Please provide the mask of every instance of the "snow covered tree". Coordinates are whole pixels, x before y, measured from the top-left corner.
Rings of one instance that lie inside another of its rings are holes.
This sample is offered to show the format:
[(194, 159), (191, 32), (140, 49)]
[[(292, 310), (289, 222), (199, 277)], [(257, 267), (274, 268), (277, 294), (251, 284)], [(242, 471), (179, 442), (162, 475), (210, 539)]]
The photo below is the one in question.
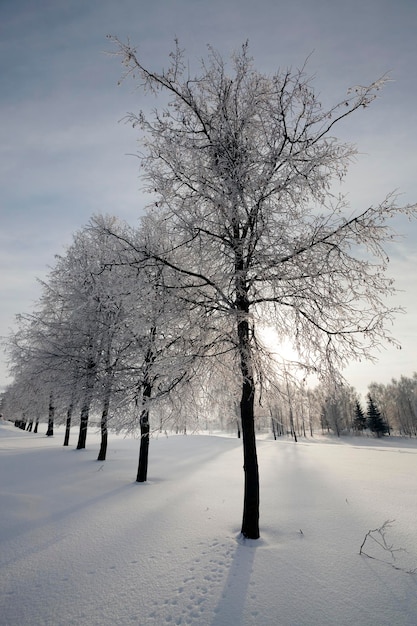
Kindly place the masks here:
[[(93, 401), (102, 402), (102, 446), (100, 452), (101, 458), (105, 457), (107, 417), (112, 390), (113, 371), (122, 344), (120, 329), (126, 327), (120, 302), (120, 289), (125, 288), (116, 269), (112, 272), (105, 272), (106, 254), (112, 254), (103, 232), (92, 224), (75, 234), (73, 242), (64, 256), (56, 256), (56, 263), (46, 280), (42, 282), (42, 295), (33, 313), (19, 316), (19, 330), (9, 341), (13, 364), (12, 372), (20, 379), (20, 370), (27, 371), (25, 364), (30, 364), (30, 368), (49, 391), (48, 435), (52, 435), (57, 402), (66, 404), (66, 431), (64, 445), (68, 445), (69, 431), (74, 408), (78, 405), (81, 411), (79, 436), (77, 448), (85, 448), (89, 414)], [(116, 228), (116, 221), (109, 218), (106, 222)]]
[[(62, 356), (65, 352), (65, 341), (62, 333), (57, 341), (57, 329), (60, 325), (59, 321), (60, 315), (58, 311), (43, 307), (44, 303), (41, 298), (32, 314), (21, 314), (17, 316), (17, 330), (9, 336), (7, 344), (10, 360), (10, 372), (14, 379), (14, 386), (19, 389), (20, 398), (17, 404), (26, 403), (27, 407), (25, 413), (29, 418), (29, 424), (35, 415), (35, 432), (37, 432), (37, 425), (41, 416), (48, 415), (47, 437), (53, 435), (54, 423), (56, 416), (56, 409), (60, 407), (58, 401), (61, 397), (61, 392), (66, 384), (61, 376), (63, 371), (63, 361)], [(56, 393), (59, 388), (60, 394)]]
[(135, 331), (133, 327), (140, 299), (137, 290), (132, 293), (132, 281), (124, 266), (115, 264), (114, 259), (118, 258), (119, 250), (115, 248), (115, 238), (108, 235), (109, 226), (117, 233), (125, 232), (128, 227), (113, 217), (95, 216), (87, 225), (74, 235), (73, 242), (64, 255), (57, 258), (57, 262), (44, 286), (45, 291), (49, 296), (48, 303), (51, 308), (61, 305), (63, 312), (61, 330), (68, 337), (66, 357), (67, 374), (73, 382), (75, 394), (71, 394), (67, 414), (72, 412), (75, 400), (80, 407), (80, 425), (77, 449), (85, 448), (90, 411), (99, 408), (100, 412), (101, 445), (98, 460), (106, 459), (109, 412), (115, 391), (115, 386), (121, 384), (119, 378), (126, 369), (126, 359), (131, 359), (135, 341)]
[[(206, 347), (207, 342), (200, 339), (208, 334), (204, 319), (199, 319), (178, 299), (176, 290), (168, 287), (173, 280), (173, 270), (164, 263), (143, 254), (143, 249), (156, 236), (158, 241), (153, 243), (153, 249), (161, 243), (162, 231), (154, 231), (152, 223), (144, 223), (140, 229), (127, 229), (121, 233), (102, 221), (103, 235), (113, 239), (113, 259), (103, 271), (118, 271), (129, 297), (130, 315), (125, 324), (130, 340), (130, 349), (123, 357), (124, 380), (120, 383), (125, 389), (125, 393), (133, 403), (136, 418), (125, 427), (135, 430), (138, 420), (140, 429), (140, 451), (136, 482), (145, 482), (147, 477), (149, 446), (151, 433), (150, 408), (159, 404), (178, 387), (189, 382), (195, 371), (197, 358)], [(159, 428), (163, 425), (160, 419)]]
[(401, 376), (399, 380), (394, 380), (386, 387), (383, 396), (383, 404), (378, 403), (384, 413), (384, 417), (391, 413), (390, 422), (396, 423), (397, 427), (401, 434), (409, 436), (417, 436), (417, 377), (415, 373), (412, 378)]
[(143, 482), (147, 481), (149, 448), (151, 432), (150, 410), (155, 406), (191, 375), (191, 365), (195, 358), (194, 349), (191, 345), (192, 334), (178, 307), (178, 303), (164, 287), (164, 267), (146, 267), (140, 270), (137, 280), (140, 284), (141, 296), (141, 304), (138, 308), (137, 355), (131, 369), (133, 398), (139, 419), (140, 433), (140, 449), (136, 482)]
[(48, 395), (45, 388), (45, 382), (36, 370), (36, 363), (28, 363), (25, 367), (21, 367), (19, 372), (15, 367), (13, 371), (14, 380), (6, 389), (3, 395), (3, 412), (21, 428), (26, 421), (29, 423), (28, 430), (37, 433), (40, 419), (48, 414)]
[(343, 427), (343, 416), (341, 412), (339, 404), (334, 396), (327, 397), (322, 410), (323, 421), (325, 425), (336, 433), (339, 438)]
[(351, 89), (339, 103), (326, 109), (319, 101), (304, 70), (283, 70), (266, 76), (255, 69), (246, 44), (233, 57), (230, 71), (219, 54), (211, 48), (199, 75), (192, 76), (182, 50), (176, 44), (167, 69), (160, 72), (148, 68), (131, 45), (115, 40), (128, 75), (133, 75), (144, 92), (162, 93), (168, 104), (148, 117), (143, 113), (127, 115), (131, 123), (142, 130), (142, 166), (148, 189), (156, 199), (151, 211), (170, 235), (157, 250), (149, 248), (143, 252), (176, 271), (174, 287), (188, 306), (202, 310), (211, 324), (221, 330), (225, 344), (235, 350), (236, 376), (240, 378), (240, 401), (245, 479), (242, 536), (255, 539), (259, 537), (259, 479), (254, 422), (255, 387), (261, 377), (258, 367), (259, 327), (273, 325), (280, 339), (289, 338), (308, 371), (338, 370), (351, 359), (369, 358), (372, 348), (388, 337), (384, 324), (394, 313), (383, 297), (393, 291), (391, 280), (384, 275), (387, 259), (383, 244), (393, 236), (386, 222), (402, 210), (410, 214), (416, 207), (398, 208), (394, 196), (364, 210), (351, 212), (345, 199), (330, 193), (333, 182), (342, 180), (356, 149), (333, 138), (335, 126), (353, 112), (366, 108), (373, 101), (384, 80)]

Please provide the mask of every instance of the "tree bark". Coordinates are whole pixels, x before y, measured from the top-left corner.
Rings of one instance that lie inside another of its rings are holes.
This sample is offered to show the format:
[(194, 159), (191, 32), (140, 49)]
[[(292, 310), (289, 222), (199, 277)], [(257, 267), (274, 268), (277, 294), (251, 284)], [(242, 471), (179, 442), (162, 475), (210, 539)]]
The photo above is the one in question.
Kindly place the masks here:
[(108, 440), (108, 415), (110, 400), (110, 392), (111, 391), (107, 390), (105, 395), (101, 419), (101, 444), (97, 460), (102, 461), (106, 460), (106, 456)]
[(291, 395), (288, 381), (287, 374), (285, 374), (287, 391), (288, 396), (289, 410), (290, 426), (291, 434), (293, 437), (295, 442), (297, 442), (297, 436), (295, 427), (294, 423), (292, 405)]
[(66, 426), (64, 440), (64, 446), (68, 446), (69, 445), (69, 441), (71, 425), (72, 414), (73, 408), (73, 404), (71, 403), (68, 407), (67, 411)]
[(152, 392), (152, 385), (148, 379), (144, 385), (143, 395), (142, 399), (143, 407), (140, 418), (140, 427), (141, 433), (139, 457), (138, 469), (136, 481), (139, 482), (146, 482), (147, 478), (148, 464), (150, 434), (149, 411), (148, 405)]
[(86, 441), (88, 425), (89, 413), (89, 403), (85, 402), (81, 408), (80, 421), (79, 436), (76, 450), (86, 448)]
[(150, 330), (150, 340), (149, 345), (145, 359), (145, 369), (142, 384), (142, 408), (140, 418), (140, 426), (141, 434), (138, 469), (136, 482), (146, 482), (147, 478), (149, 447), (150, 434), (149, 411), (149, 404), (152, 394), (153, 387), (151, 370), (155, 359), (154, 346), (156, 335), (156, 327), (152, 326)]
[(46, 434), (46, 436), (53, 436), (54, 432), (54, 419), (55, 409), (53, 399), (53, 395), (51, 391), (49, 399), (48, 424), (48, 426)]
[(146, 482), (147, 478), (148, 463), (149, 451), (150, 429), (149, 420), (149, 413), (148, 409), (144, 409), (141, 416), (140, 421), (141, 436), (140, 443), (140, 447), (138, 469), (136, 481), (139, 482)]
[(273, 417), (271, 417), (271, 426), (274, 439), (275, 440), (277, 440), (277, 434), (276, 430), (275, 421)]
[(80, 422), (79, 436), (76, 450), (77, 449), (84, 449), (86, 446), (87, 429), (88, 429), (89, 412), (92, 399), (93, 391), (95, 382), (96, 366), (94, 359), (90, 356), (87, 366), (86, 381), (85, 398), (81, 409)]
[(257, 457), (254, 416), (254, 406), (255, 386), (252, 368), (252, 357), (247, 316), (238, 322), (238, 332), (242, 379), (242, 393), (240, 405), (244, 463), (244, 501), (241, 533), (245, 538), (258, 539), (260, 535), (259, 530), (259, 473)]

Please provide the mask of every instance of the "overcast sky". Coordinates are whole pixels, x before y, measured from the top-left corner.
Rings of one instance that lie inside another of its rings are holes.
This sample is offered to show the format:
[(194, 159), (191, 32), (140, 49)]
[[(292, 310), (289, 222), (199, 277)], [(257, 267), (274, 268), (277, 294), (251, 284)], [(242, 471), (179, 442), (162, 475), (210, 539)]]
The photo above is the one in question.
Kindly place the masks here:
[[(417, 0), (210, 0), (0, 0), (0, 336), (9, 335), (16, 313), (30, 312), (41, 291), (35, 278), (44, 279), (57, 254), (62, 254), (74, 232), (86, 224), (93, 213), (110, 213), (136, 224), (148, 199), (140, 191), (138, 160), (133, 155), (138, 149), (134, 130), (119, 120), (127, 113), (150, 105), (129, 81), (117, 86), (122, 70), (119, 59), (105, 54), (113, 49), (105, 35), (112, 34), (123, 40), (129, 37), (148, 64), (157, 69), (167, 65), (167, 57), (176, 36), (189, 55), (191, 69), (198, 70), (198, 60), (205, 55), (208, 43), (227, 56), (248, 38), (257, 69), (270, 74), (280, 67), (300, 67), (309, 55), (308, 70), (324, 103), (329, 105), (343, 98), (349, 86), (369, 83), (389, 71), (392, 79), (376, 102), (341, 126), (337, 135), (356, 144), (361, 154), (343, 186), (355, 211), (380, 202), (389, 191), (399, 189), (402, 203), (417, 202), (417, 67)], [(362, 392), (372, 380), (385, 383), (401, 374), (409, 376), (417, 369), (417, 304), (416, 255), (417, 224), (399, 220), (396, 227), (405, 237), (390, 250), (392, 275), (401, 291), (395, 302), (408, 310), (396, 320), (392, 333), (403, 343), (403, 350), (383, 349), (377, 365), (356, 364), (347, 370), (348, 380)], [(5, 357), (0, 353), (0, 389), (7, 381)]]

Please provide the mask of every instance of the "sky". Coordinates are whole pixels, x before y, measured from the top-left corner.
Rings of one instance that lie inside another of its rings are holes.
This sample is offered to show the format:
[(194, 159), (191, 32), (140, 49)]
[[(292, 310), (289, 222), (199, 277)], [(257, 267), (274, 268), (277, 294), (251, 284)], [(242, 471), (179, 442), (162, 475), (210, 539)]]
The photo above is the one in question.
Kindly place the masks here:
[[(309, 56), (307, 68), (322, 102), (329, 106), (342, 99), (350, 85), (367, 84), (389, 72), (391, 79), (376, 102), (340, 127), (337, 136), (357, 145), (360, 155), (352, 166), (343, 188), (354, 211), (382, 201), (388, 192), (399, 190), (401, 204), (417, 202), (416, 112), (417, 3), (413, 0), (294, 0), (290, 3), (277, 0), (211, 0), (152, 0), (0, 0), (0, 330), (0, 336), (7, 336), (14, 328), (15, 314), (31, 311), (41, 289), (36, 279), (45, 279), (56, 254), (63, 254), (75, 231), (83, 227), (96, 212), (116, 215), (133, 225), (137, 224), (149, 199), (141, 192), (136, 131), (122, 121), (125, 114), (151, 105), (129, 80), (117, 85), (123, 70), (106, 35), (111, 34), (134, 43), (145, 61), (157, 70), (165, 67), (176, 36), (196, 72), (209, 43), (226, 57), (248, 39), (257, 70), (270, 74), (280, 68), (301, 67)], [(393, 304), (407, 308), (396, 320), (391, 331), (403, 346), (401, 351), (388, 347), (382, 348), (377, 365), (366, 362), (351, 366), (345, 372), (350, 383), (363, 392), (370, 381), (386, 383), (393, 378), (414, 373), (417, 336), (417, 295), (416, 260), (417, 223), (403, 219), (394, 224), (403, 237), (390, 250), (390, 273), (400, 291)], [(0, 353), (0, 388), (8, 383), (5, 354)]]

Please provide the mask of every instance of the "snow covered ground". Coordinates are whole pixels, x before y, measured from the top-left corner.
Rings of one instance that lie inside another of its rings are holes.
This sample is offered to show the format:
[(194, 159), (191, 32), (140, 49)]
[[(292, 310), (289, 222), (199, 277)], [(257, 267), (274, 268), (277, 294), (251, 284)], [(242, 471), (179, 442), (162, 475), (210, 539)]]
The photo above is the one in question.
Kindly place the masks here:
[[(404, 572), (417, 566), (417, 442), (389, 437), (379, 441), (367, 438), (287, 440), (259, 440), (258, 445), (261, 481), (261, 540), (241, 542), (238, 537), (241, 519), (243, 478), (241, 442), (235, 438), (203, 435), (159, 437), (151, 441), (149, 483), (135, 484), (138, 441), (111, 435), (107, 462), (97, 462), (98, 436), (92, 432), (88, 435), (86, 451), (63, 448), (63, 433), (59, 431), (53, 439), (45, 438), (45, 424), (38, 435), (17, 430), (11, 423), (0, 423), (0, 626), (122, 626), (126, 625), (159, 626), (192, 624), (196, 626), (353, 626), (396, 626), (417, 624), (417, 575)], [(385, 537), (396, 548), (407, 550), (395, 553), (396, 561), (374, 542), (373, 560), (357, 554), (368, 530), (380, 528), (387, 519), (395, 520)]]

